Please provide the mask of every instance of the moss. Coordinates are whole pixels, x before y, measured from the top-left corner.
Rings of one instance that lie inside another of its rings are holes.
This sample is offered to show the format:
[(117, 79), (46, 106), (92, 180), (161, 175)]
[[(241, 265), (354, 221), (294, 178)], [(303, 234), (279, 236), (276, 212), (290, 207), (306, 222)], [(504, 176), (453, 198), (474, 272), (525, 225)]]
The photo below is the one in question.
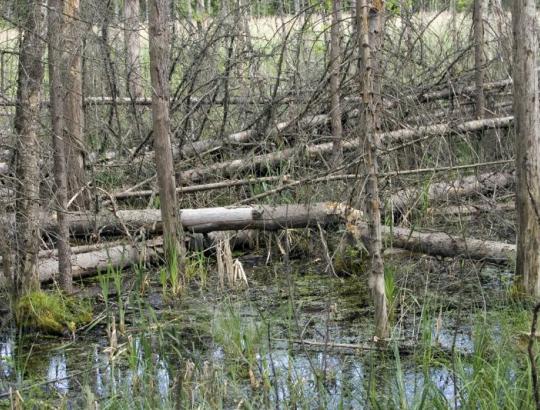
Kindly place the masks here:
[(74, 332), (76, 328), (84, 324), (89, 323), (92, 319), (92, 309), (90, 303), (86, 300), (66, 296), (58, 292), (52, 292), (36, 291), (23, 296), (17, 301), (15, 312), (17, 323), (25, 327), (37, 329), (46, 333), (61, 334), (68, 332), (70, 333)]

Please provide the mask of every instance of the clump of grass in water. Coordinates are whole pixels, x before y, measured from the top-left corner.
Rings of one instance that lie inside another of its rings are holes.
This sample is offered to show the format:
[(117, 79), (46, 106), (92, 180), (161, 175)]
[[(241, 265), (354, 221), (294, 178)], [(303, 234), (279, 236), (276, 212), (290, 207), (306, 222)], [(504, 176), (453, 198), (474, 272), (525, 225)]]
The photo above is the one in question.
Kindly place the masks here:
[[(486, 315), (482, 314), (478, 315), (472, 336), (473, 352), (468, 353), (457, 350), (441, 351), (434, 347), (432, 333), (433, 321), (429, 314), (429, 309), (423, 308), (420, 341), (415, 356), (422, 357), (417, 367), (403, 366), (398, 346), (394, 346), (394, 374), (390, 373), (384, 382), (386, 388), (378, 386), (369, 390), (369, 399), (374, 408), (429, 409), (446, 409), (450, 408), (479, 409), (497, 408), (512, 409), (534, 408), (532, 385), (529, 362), (525, 352), (516, 351), (516, 336), (518, 329), (526, 328), (523, 318), (527, 311), (510, 309)], [(412, 381), (406, 374), (418, 374), (422, 376)]]
[(215, 343), (219, 345), (223, 350), (226, 359), (230, 364), (229, 369), (233, 376), (238, 376), (242, 378), (249, 377), (253, 385), (257, 363), (257, 358), (260, 357), (264, 349), (264, 334), (261, 328), (256, 323), (249, 319), (242, 318), (239, 313), (230, 306), (225, 312), (217, 315), (212, 324), (212, 333)]
[(92, 319), (92, 309), (88, 300), (67, 296), (58, 291), (49, 292), (41, 291), (36, 291), (23, 296), (16, 302), (15, 311), (15, 315), (17, 323), (24, 327), (34, 328), (47, 333), (62, 334), (68, 331), (73, 334), (77, 327), (89, 323)]

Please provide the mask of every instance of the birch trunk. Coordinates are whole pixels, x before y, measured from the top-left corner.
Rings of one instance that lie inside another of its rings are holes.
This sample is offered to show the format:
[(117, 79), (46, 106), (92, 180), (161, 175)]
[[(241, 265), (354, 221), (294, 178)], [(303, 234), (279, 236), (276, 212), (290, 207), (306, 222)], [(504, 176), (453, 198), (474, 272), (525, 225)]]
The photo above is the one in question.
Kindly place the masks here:
[(518, 218), (518, 227), (516, 273), (520, 276), (524, 290), (530, 295), (540, 299), (540, 139), (538, 89), (538, 75), (536, 69), (536, 62), (538, 49), (536, 31), (536, 7), (535, 0), (514, 0), (513, 5), (514, 61), (514, 111), (516, 118), (516, 158), (517, 184), (516, 203)]

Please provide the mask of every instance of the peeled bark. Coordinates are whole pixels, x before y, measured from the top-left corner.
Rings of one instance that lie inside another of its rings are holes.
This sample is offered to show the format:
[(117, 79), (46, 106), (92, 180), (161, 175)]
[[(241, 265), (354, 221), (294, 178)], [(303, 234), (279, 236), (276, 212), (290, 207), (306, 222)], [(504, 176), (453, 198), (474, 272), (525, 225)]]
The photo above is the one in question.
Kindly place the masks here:
[(57, 237), (59, 282), (61, 289), (68, 293), (72, 292), (71, 253), (69, 242), (69, 227), (67, 219), (67, 180), (64, 136), (63, 99), (63, 78), (64, 58), (61, 48), (63, 37), (63, 0), (49, 0), (48, 27), (49, 44), (48, 51), (48, 64), (50, 88), (50, 112), (53, 135), (54, 161), (55, 203), (57, 222)]
[(518, 218), (518, 229), (516, 271), (520, 278), (524, 289), (527, 293), (535, 298), (540, 298), (540, 139), (540, 134), (538, 88), (538, 74), (536, 70), (536, 61), (538, 49), (536, 29), (536, 0), (514, 0), (513, 4), (514, 58), (513, 72), (514, 84), (514, 111), (516, 118), (516, 159), (517, 181), (516, 203)]
[(15, 115), (15, 129), (17, 137), (16, 228), (15, 242), (17, 251), (15, 267), (15, 273), (16, 289), (18, 294), (24, 294), (40, 288), (37, 265), (39, 246), (39, 214), (40, 210), (39, 197), (39, 158), (40, 154), (38, 138), (40, 109), (40, 103), (44, 70), (42, 61), (45, 45), (41, 38), (44, 25), (44, 19), (41, 0), (26, 0), (26, 16), (23, 28), (23, 36), (20, 48), (17, 97), (18, 102)]

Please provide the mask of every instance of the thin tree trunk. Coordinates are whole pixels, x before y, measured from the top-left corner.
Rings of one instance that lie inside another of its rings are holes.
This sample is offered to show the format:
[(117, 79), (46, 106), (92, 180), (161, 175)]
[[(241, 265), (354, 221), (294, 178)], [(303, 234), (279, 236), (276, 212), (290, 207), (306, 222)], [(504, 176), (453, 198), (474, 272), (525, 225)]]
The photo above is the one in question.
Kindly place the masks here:
[(44, 23), (42, 4), (41, 0), (26, 0), (27, 7), (20, 52), (18, 79), (18, 102), (15, 115), (15, 130), (18, 136), (17, 141), (16, 223), (16, 237), (15, 241), (17, 250), (16, 258), (15, 287), (17, 294), (21, 295), (39, 289), (40, 285), (37, 266), (39, 247), (39, 217), (40, 213), (39, 192), (39, 146), (38, 137), (40, 110), (40, 103), (44, 70), (42, 61), (45, 45), (41, 39)]
[(540, 298), (540, 135), (538, 89), (538, 75), (536, 69), (536, 61), (538, 49), (536, 31), (536, 9), (535, 0), (513, 0), (514, 62), (514, 111), (516, 118), (516, 155), (517, 187), (516, 202), (518, 218), (518, 227), (516, 272), (520, 277), (524, 290), (530, 295), (536, 298)]
[(333, 154), (332, 163), (334, 166), (340, 163), (343, 154), (341, 141), (343, 133), (342, 125), (340, 99), (340, 77), (341, 55), (340, 37), (341, 35), (341, 0), (333, 0), (332, 5), (331, 41), (330, 60), (330, 84), (331, 106), (331, 119), (333, 142)]
[(64, 69), (64, 56), (61, 50), (63, 38), (64, 17), (63, 19), (64, 0), (49, 0), (48, 25), (48, 62), (50, 93), (50, 112), (53, 135), (54, 161), (54, 175), (56, 200), (57, 232), (57, 239), (59, 275), (59, 281), (61, 289), (68, 293), (72, 293), (71, 250), (69, 243), (69, 227), (67, 219), (67, 180), (64, 135), (63, 79)]
[(143, 94), (141, 62), (140, 53), (140, 31), (141, 27), (139, 19), (140, 9), (139, 4), (139, 0), (124, 0), (124, 39), (126, 51), (127, 85), (128, 96), (133, 100), (141, 98)]
[(369, 235), (367, 246), (371, 259), (369, 284), (373, 294), (375, 309), (375, 336), (379, 338), (387, 338), (389, 334), (387, 307), (385, 292), (384, 267), (382, 256), (382, 239), (380, 219), (381, 215), (378, 182), (378, 166), (377, 151), (380, 139), (377, 130), (379, 108), (374, 93), (377, 88), (376, 84), (377, 74), (375, 70), (379, 41), (376, 37), (380, 36), (383, 24), (384, 1), (361, 0), (359, 25), (361, 38), (359, 43), (362, 50), (360, 78), (362, 100), (361, 105), (361, 116), (360, 139), (365, 145), (365, 164), (368, 175), (366, 187), (366, 197), (365, 201)]
[(484, 68), (485, 64), (484, 47), (485, 42), (484, 39), (484, 28), (485, 0), (475, 0), (474, 5), (474, 14), (473, 18), (474, 36), (475, 75), (476, 97), (476, 119), (480, 119), (484, 117), (485, 104), (484, 89)]
[(81, 24), (79, 18), (80, 5), (78, 0), (67, 0), (65, 4), (66, 28), (65, 42), (67, 47), (67, 64), (65, 98), (64, 100), (65, 142), (68, 177), (68, 195), (71, 199), (74, 195), (78, 195), (74, 203), (79, 209), (88, 209), (90, 204), (90, 193), (88, 189), (82, 189), (86, 186), (85, 163), (85, 139), (83, 133), (83, 124), (84, 118), (82, 100), (82, 55)]
[(182, 275), (185, 250), (183, 241), (178, 238), (182, 236), (182, 227), (177, 222), (177, 211), (176, 186), (170, 137), (169, 102), (169, 85), (168, 81), (169, 65), (169, 36), (168, 0), (151, 0), (149, 6), (149, 43), (152, 92), (152, 109), (155, 158), (160, 196), (160, 202), (167, 256), (169, 261), (174, 257), (179, 257)]

